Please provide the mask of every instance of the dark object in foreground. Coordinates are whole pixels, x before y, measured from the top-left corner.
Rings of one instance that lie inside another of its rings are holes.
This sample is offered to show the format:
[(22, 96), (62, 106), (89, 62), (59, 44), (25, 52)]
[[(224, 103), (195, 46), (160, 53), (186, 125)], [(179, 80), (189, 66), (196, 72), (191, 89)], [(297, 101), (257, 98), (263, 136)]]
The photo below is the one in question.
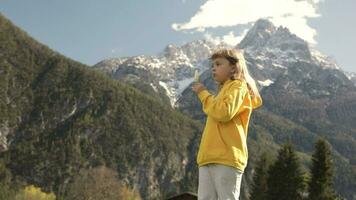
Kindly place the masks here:
[(183, 193), (167, 198), (167, 200), (197, 200), (197, 194), (190, 192), (186, 192), (184, 193)]

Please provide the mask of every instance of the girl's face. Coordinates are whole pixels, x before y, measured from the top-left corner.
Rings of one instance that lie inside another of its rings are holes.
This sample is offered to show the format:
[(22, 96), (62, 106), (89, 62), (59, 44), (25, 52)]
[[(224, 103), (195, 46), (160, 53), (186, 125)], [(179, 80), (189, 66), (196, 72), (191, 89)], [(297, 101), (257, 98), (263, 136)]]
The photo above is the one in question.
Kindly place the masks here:
[(230, 64), (230, 63), (226, 58), (222, 57), (218, 57), (212, 61), (212, 72), (214, 80), (218, 82), (222, 83), (229, 79), (231, 79), (230, 78), (234, 71), (234, 66)]

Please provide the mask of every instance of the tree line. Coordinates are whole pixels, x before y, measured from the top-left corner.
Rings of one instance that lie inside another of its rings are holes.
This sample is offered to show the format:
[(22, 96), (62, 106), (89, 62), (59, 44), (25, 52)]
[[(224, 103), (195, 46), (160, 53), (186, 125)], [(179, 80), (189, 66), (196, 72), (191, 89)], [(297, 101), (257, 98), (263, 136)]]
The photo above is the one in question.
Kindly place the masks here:
[(278, 152), (276, 160), (272, 162), (269, 155), (265, 153), (262, 153), (254, 169), (253, 182), (250, 193), (250, 200), (333, 200), (341, 200), (342, 198), (337, 194), (333, 188), (333, 180), (334, 172), (333, 161), (330, 146), (324, 139), (318, 139), (315, 144), (313, 154), (311, 159), (310, 176), (302, 170), (301, 164), (292, 144), (288, 143), (283, 144)]

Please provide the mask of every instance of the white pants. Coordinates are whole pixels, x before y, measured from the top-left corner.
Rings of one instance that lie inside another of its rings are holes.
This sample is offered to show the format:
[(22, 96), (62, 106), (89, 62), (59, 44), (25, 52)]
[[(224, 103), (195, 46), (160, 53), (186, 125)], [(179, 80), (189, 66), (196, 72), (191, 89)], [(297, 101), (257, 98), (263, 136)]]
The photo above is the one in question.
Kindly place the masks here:
[(236, 168), (230, 166), (214, 163), (203, 165), (203, 166), (199, 167), (199, 173), (198, 196), (198, 200), (238, 200), (240, 195), (241, 182), (242, 178), (243, 172)]

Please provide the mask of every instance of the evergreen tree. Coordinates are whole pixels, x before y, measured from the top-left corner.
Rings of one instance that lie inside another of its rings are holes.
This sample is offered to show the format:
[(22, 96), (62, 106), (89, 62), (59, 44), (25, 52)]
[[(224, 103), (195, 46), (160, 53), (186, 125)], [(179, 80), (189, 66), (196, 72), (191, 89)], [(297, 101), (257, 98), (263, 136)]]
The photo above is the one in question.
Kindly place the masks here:
[(284, 144), (280, 150), (279, 150), (277, 159), (274, 164), (270, 167), (268, 171), (267, 186), (267, 199), (272, 200), (297, 200), (301, 199), (305, 188), (304, 179), (304, 174), (301, 169), (301, 165), (299, 160), (291, 144)]
[(5, 164), (3, 160), (1, 158), (0, 160), (0, 200), (12, 199), (15, 193), (11, 188), (11, 183), (12, 175), (9, 169), (7, 169)]
[(253, 178), (253, 182), (251, 191), (250, 200), (264, 200), (266, 199), (267, 187), (267, 180), (269, 163), (268, 160), (267, 155), (268, 154), (264, 153), (260, 156), (260, 160), (256, 163), (256, 166)]
[(309, 200), (331, 200), (336, 198), (332, 185), (333, 177), (333, 165), (331, 151), (329, 147), (324, 139), (319, 139), (315, 145), (315, 151), (312, 157), (311, 175), (311, 179), (309, 182)]

